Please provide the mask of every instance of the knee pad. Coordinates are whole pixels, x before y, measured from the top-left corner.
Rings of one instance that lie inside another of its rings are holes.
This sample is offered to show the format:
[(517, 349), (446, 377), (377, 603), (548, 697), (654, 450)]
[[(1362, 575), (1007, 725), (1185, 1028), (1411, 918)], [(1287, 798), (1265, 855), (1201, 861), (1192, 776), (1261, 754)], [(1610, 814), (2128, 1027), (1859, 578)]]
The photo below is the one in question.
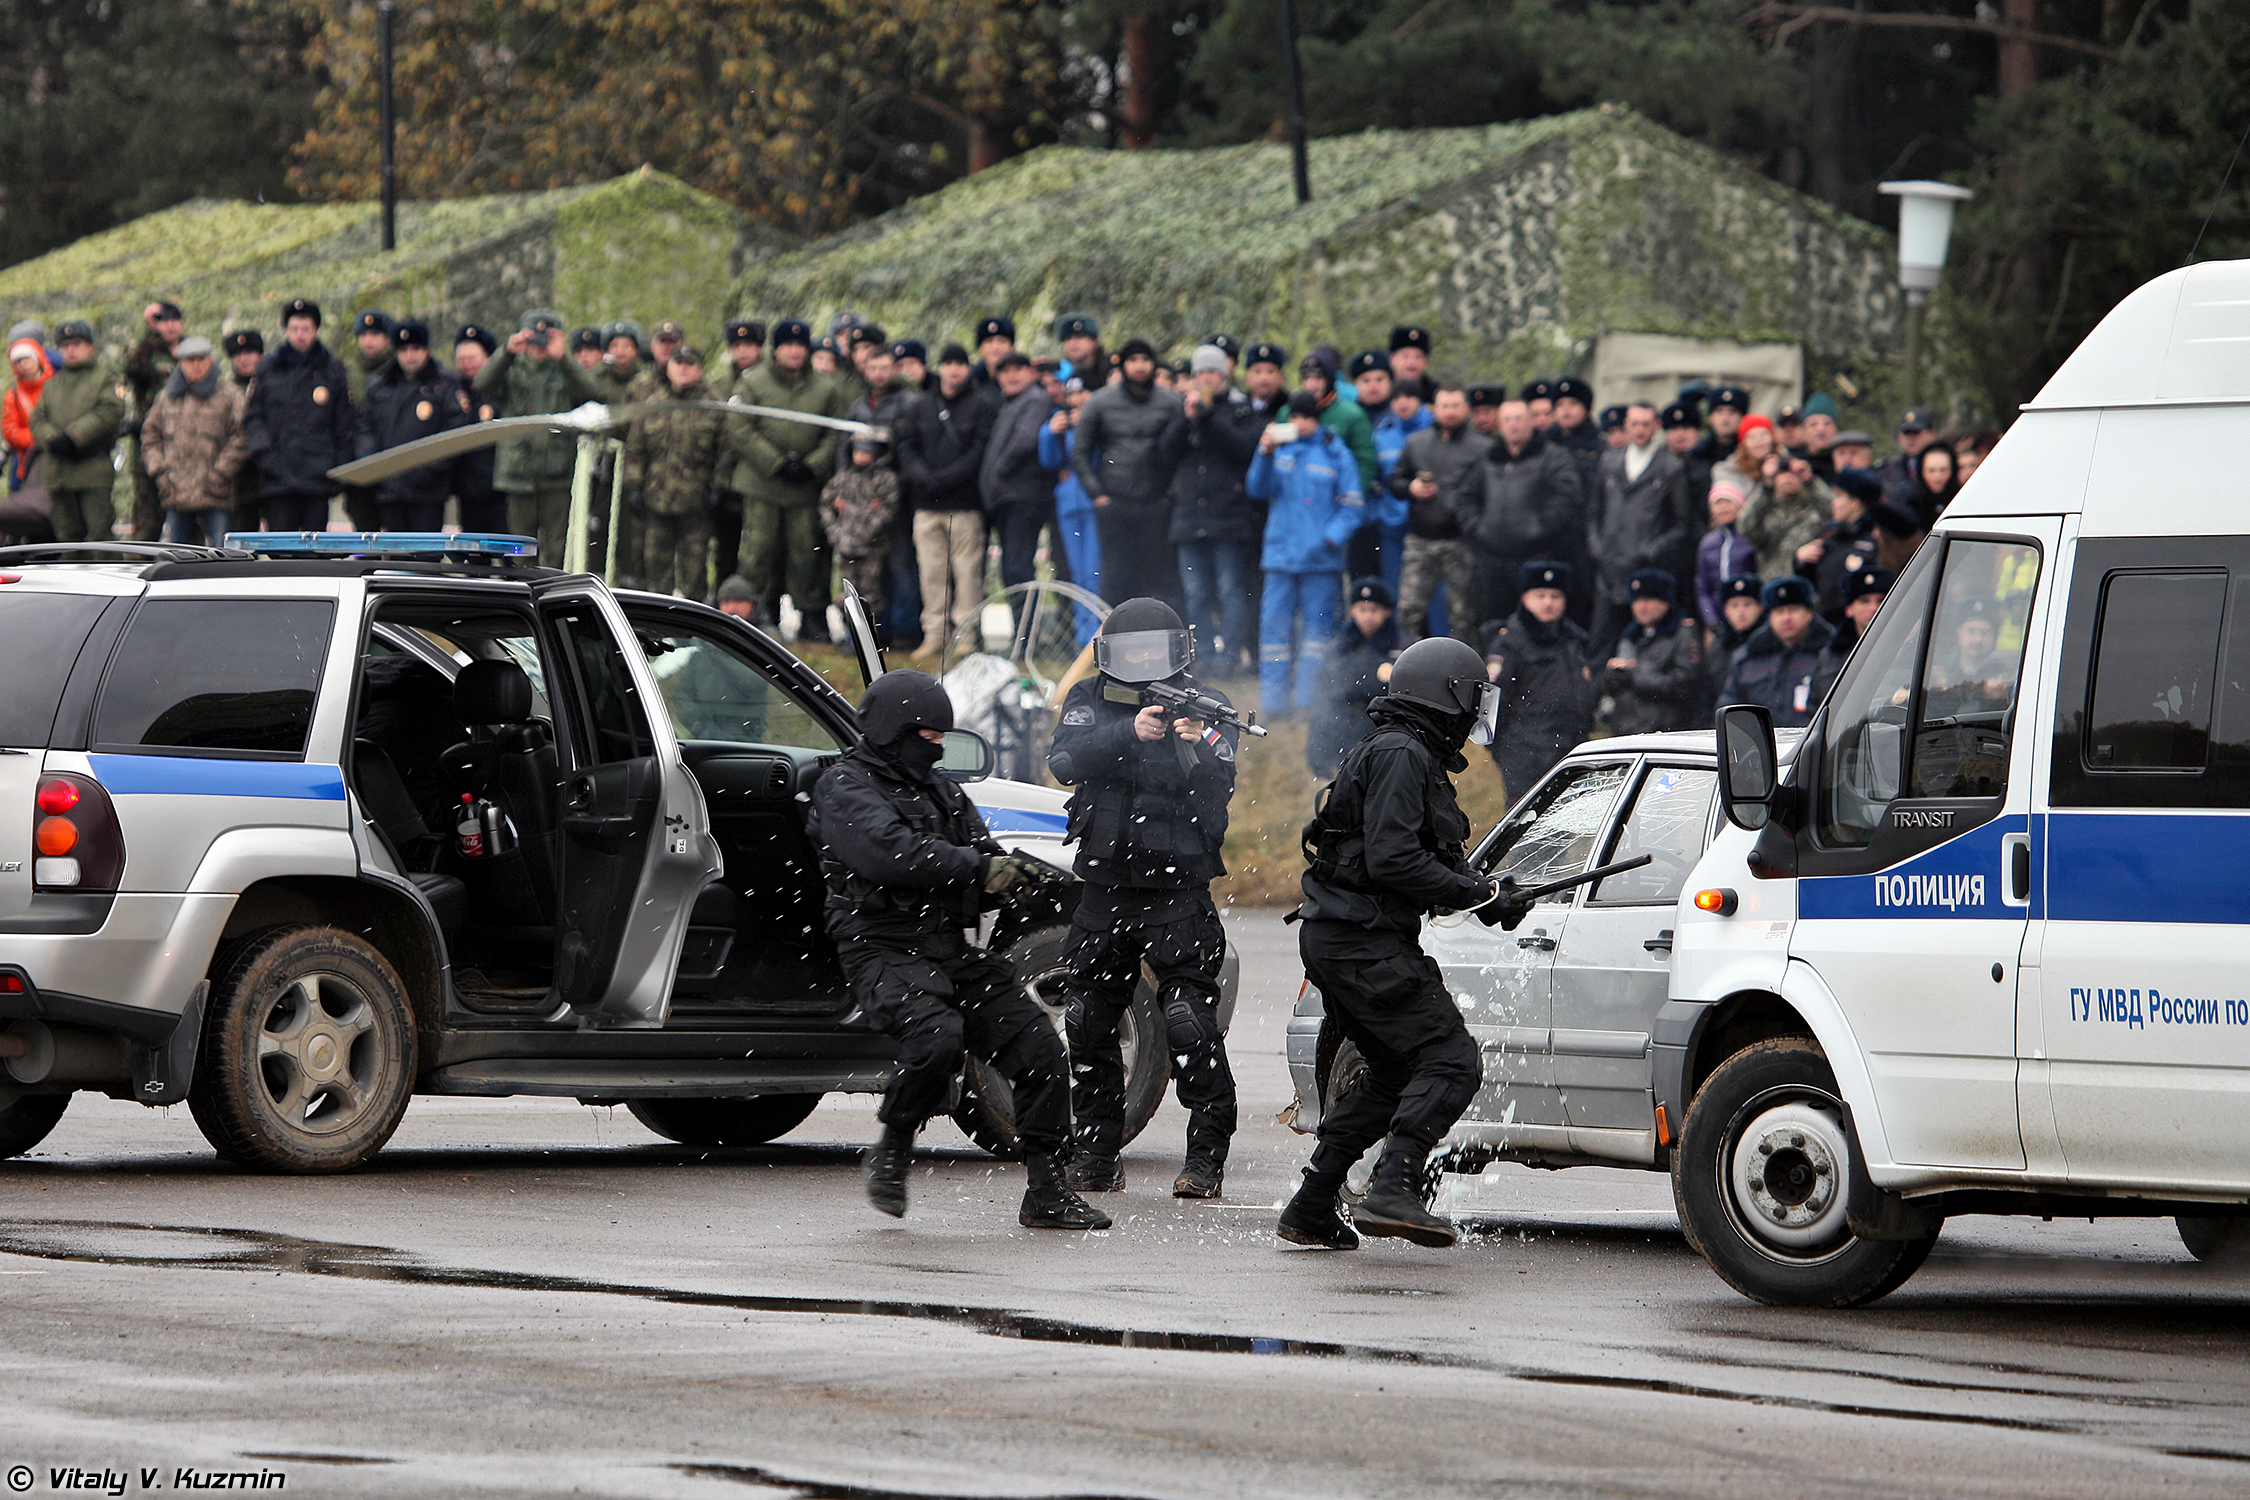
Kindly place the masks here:
[(1164, 1010), (1168, 1047), (1175, 1057), (1191, 1054), (1220, 1040), (1218, 1026), (1217, 1008), (1195, 993), (1176, 990), (1165, 999)]

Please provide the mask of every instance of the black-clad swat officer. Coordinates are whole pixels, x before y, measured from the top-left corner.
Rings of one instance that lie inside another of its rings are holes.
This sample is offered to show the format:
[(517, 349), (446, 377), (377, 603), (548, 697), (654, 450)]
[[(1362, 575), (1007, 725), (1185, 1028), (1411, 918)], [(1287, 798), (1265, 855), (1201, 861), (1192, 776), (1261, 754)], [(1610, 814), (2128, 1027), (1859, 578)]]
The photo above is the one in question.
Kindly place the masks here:
[[(1419, 947), (1420, 923), (1432, 911), (1475, 909), (1480, 919), (1513, 927), (1528, 908), (1510, 902), (1515, 887), (1471, 872), (1464, 847), (1470, 828), (1448, 774), (1465, 770), (1464, 741), (1490, 742), (1498, 696), (1475, 649), (1446, 636), (1411, 645), (1394, 664), (1387, 694), (1368, 705), (1377, 729), (1350, 750), (1305, 834), (1310, 867), (1302, 882), (1300, 953), (1309, 980), (1320, 988), (1327, 1012), (1366, 1059), (1366, 1071), (1322, 1116), (1316, 1146), (1301, 1187), (1280, 1215), (1276, 1232), (1290, 1242), (1330, 1249), (1356, 1249), (1358, 1230), (1440, 1248), (1456, 1243), (1457, 1230), (1425, 1208), (1420, 1191), (1427, 1156), (1471, 1101), (1482, 1079), (1481, 1058), (1438, 967)], [(1351, 1165), (1387, 1134), (1372, 1186), (1346, 1223), (1337, 1194)]]
[(942, 1106), (967, 1049), (988, 1062), (1011, 1083), (1017, 1134), (1029, 1182), (1018, 1221), (1033, 1228), (1104, 1229), (1111, 1222), (1066, 1187), (1059, 1155), (1068, 1131), (1068, 1071), (1063, 1047), (1046, 1015), (1023, 991), (1008, 961), (970, 944), (965, 935), (986, 903), (1030, 875), (1029, 862), (1000, 849), (965, 793), (939, 769), (944, 731), (953, 726), (952, 704), (942, 686), (924, 673), (902, 670), (877, 679), (861, 701), (864, 740), (818, 780), (813, 796), (813, 832), (823, 849), (827, 918), (854, 1000), (899, 1046), (899, 1067), (879, 1111), (884, 1133), (863, 1159), (868, 1195), (879, 1211), (903, 1217), (914, 1134)]
[(1069, 806), (1071, 835), (1078, 841), (1076, 869), (1084, 884), (1065, 956), (1072, 972), (1066, 1024), (1072, 1062), (1077, 1151), (1068, 1166), (1069, 1183), (1080, 1191), (1120, 1189), (1125, 1100), (1119, 1029), (1144, 961), (1155, 976), (1181, 1103), (1190, 1111), (1186, 1161), (1172, 1188), (1178, 1198), (1217, 1198), (1236, 1117), (1236, 1092), (1218, 1018), (1225, 935), (1208, 887), (1225, 870), (1220, 855), (1236, 773), (1234, 729), (1142, 705), (1144, 685), (1157, 682), (1192, 688), (1193, 640), (1176, 613), (1160, 600), (1136, 597), (1112, 610), (1093, 644), (1098, 674), (1067, 694), (1048, 760), (1057, 780), (1076, 788)]

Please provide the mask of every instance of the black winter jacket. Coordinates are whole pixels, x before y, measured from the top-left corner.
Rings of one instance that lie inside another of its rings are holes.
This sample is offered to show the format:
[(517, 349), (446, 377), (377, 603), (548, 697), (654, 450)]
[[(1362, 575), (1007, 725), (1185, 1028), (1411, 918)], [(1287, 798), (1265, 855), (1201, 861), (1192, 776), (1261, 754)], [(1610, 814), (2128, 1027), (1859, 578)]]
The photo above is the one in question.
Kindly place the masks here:
[(1067, 696), (1047, 759), (1057, 781), (1075, 788), (1068, 806), (1070, 837), (1079, 842), (1075, 870), (1089, 884), (1153, 889), (1198, 887), (1225, 874), (1221, 853), (1236, 774), (1235, 729), (1223, 726), (1193, 745), (1170, 733), (1153, 742), (1138, 739), (1133, 722), (1141, 707), (1138, 688), (1096, 677), (1079, 682)]
[(886, 748), (863, 743), (822, 775), (813, 789), (810, 833), (822, 850), (828, 931), (835, 940), (900, 944), (955, 933), (978, 922), (985, 857), (1005, 852), (991, 837), (973, 803), (957, 783), (941, 773), (913, 774)]
[(337, 493), (339, 486), (327, 477), (327, 471), (355, 457), (355, 430), (347, 374), (342, 362), (319, 342), (303, 355), (286, 342), (261, 362), (245, 403), (244, 422), (250, 456), (257, 466), (265, 500), (322, 497)]
[(1769, 624), (1763, 624), (1735, 654), (1719, 698), (1719, 704), (1755, 703), (1767, 706), (1777, 727), (1803, 727), (1820, 705), (1824, 685), (1821, 659), (1836, 630), (1817, 614), (1794, 646), (1785, 645)]
[(1633, 572), (1650, 567), (1663, 568), (1684, 584), (1694, 578), (1697, 543), (1708, 515), (1707, 505), (1690, 497), (1682, 462), (1660, 446), (1637, 478), (1627, 479), (1627, 450), (1612, 450), (1602, 458), (1588, 548), (1597, 568), (1601, 599), (1618, 606), (1629, 600), (1628, 580)]
[[(1394, 495), (1409, 502), (1408, 535), (1439, 540), (1460, 538), (1474, 529), (1481, 513), (1483, 490), (1483, 464), (1494, 443), (1466, 422), (1452, 435), (1434, 424), (1409, 436), (1386, 485)], [(1411, 482), (1423, 470), (1433, 474), (1438, 494), (1429, 500), (1416, 500), (1411, 493)]]
[(1040, 465), (1038, 457), (1039, 435), (1054, 407), (1046, 392), (1035, 384), (1010, 399), (994, 387), (990, 398), (996, 403), (994, 419), (980, 468), (979, 485), (985, 510), (996, 511), (1012, 502), (1038, 506), (1052, 504), (1054, 482), (1051, 473)]
[(1180, 396), (1153, 385), (1137, 390), (1123, 380), (1097, 391), (1080, 411), (1072, 462), (1090, 500), (1105, 498), (1120, 506), (1154, 508), (1163, 504), (1171, 478), (1172, 456), (1164, 448), (1163, 437), (1173, 416), (1183, 408)]
[(904, 486), (914, 511), (976, 511), (982, 509), (979, 478), (998, 405), (995, 392), (969, 383), (950, 399), (934, 389), (903, 408), (897, 431), (897, 459)]
[[(1501, 691), (1497, 742), (1567, 749), (1584, 739), (1591, 720), (1596, 693), (1589, 671), (1590, 642), (1586, 631), (1566, 617), (1551, 624), (1537, 621), (1520, 608), (1495, 630), (1487, 646), (1487, 662)], [(1509, 787), (1511, 796), (1525, 789)]]
[(1168, 538), (1173, 543), (1208, 540), (1248, 543), (1258, 542), (1261, 527), (1244, 482), (1267, 420), (1246, 395), (1230, 390), (1217, 404), (1204, 402), (1194, 419), (1187, 416), (1184, 405), (1170, 420), (1161, 445), (1168, 460), (1176, 460), (1173, 483), (1173, 506)]
[(1630, 666), (1606, 668), (1603, 682), (1612, 699), (1609, 723), (1618, 735), (1663, 732), (1703, 727), (1709, 723), (1707, 704), (1709, 690), (1699, 627), (1683, 627), (1677, 610), (1656, 626), (1629, 625), (1609, 655), (1632, 662)]
[[(407, 377), (395, 361), (383, 365), (371, 378), (357, 413), (356, 456), (366, 457), (412, 441), (470, 424), (462, 402), (459, 378), (432, 359), (418, 377)], [(378, 502), (442, 502), (453, 489), (456, 460), (444, 459), (406, 471), (376, 484), (373, 492)]]
[(1825, 547), (1819, 560), (1814, 564), (1796, 563), (1796, 571), (1814, 582), (1817, 609), (1834, 624), (1842, 622), (1848, 580), (1854, 575), (1878, 564), (1880, 552), (1877, 528), (1871, 514), (1854, 523), (1831, 522), (1819, 536)]
[(1302, 880), (1302, 917), (1417, 935), (1422, 917), (1435, 911), (1466, 909), (1484, 900), (1491, 886), (1471, 872), (1465, 851), (1470, 828), (1448, 773), (1467, 769), (1457, 741), (1427, 708), (1385, 697), (1370, 708), (1378, 727), (1348, 752), (1333, 785), (1325, 790), (1316, 824), (1330, 830), (1323, 845), (1334, 852), (1334, 867), (1317, 859)]
[(1570, 452), (1534, 434), (1519, 453), (1511, 455), (1504, 442), (1494, 440), (1487, 450), (1482, 468), (1479, 512), (1471, 537), (1512, 595), (1517, 572), (1525, 562), (1553, 559), (1571, 563), (1581, 579), (1588, 577), (1584, 565), (1587, 507), (1579, 466)]

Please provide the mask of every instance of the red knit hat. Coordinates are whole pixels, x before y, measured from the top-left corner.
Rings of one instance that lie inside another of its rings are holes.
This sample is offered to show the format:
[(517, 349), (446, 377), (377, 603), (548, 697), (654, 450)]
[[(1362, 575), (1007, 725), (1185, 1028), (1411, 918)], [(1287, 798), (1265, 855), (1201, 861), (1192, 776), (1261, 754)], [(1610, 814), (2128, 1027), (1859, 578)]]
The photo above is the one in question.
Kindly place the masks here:
[(1754, 415), (1743, 418), (1738, 427), (1737, 434), (1738, 440), (1753, 430), (1763, 428), (1770, 432), (1774, 431), (1774, 425), (1770, 419), (1762, 415)]

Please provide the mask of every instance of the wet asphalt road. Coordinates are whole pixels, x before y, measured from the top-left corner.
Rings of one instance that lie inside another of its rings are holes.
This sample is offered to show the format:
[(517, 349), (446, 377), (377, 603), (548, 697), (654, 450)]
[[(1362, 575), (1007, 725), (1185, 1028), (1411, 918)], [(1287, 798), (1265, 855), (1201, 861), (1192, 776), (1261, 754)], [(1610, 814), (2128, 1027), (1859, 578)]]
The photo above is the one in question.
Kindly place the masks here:
[(2233, 1495), (2250, 1492), (2250, 1286), (2191, 1263), (2167, 1221), (1955, 1221), (1923, 1273), (1876, 1309), (1844, 1314), (1776, 1313), (1735, 1298), (1682, 1243), (1661, 1178), (1621, 1172), (1494, 1169), (1457, 1197), (1475, 1231), (1448, 1254), (1379, 1241), (1349, 1256), (1283, 1251), (1270, 1228), (1307, 1143), (1273, 1121), (1289, 1094), (1280, 1035), (1297, 984), (1292, 943), (1276, 917), (1235, 921), (1247, 988), (1232, 1040), (1244, 1120), (1223, 1203), (1178, 1205), (1167, 1195), (1184, 1116), (1170, 1102), (1127, 1156), (1128, 1191), (1103, 1199), (1118, 1227), (1096, 1237), (1030, 1232), (1013, 1224), (1021, 1169), (991, 1162), (940, 1122), (903, 1224), (879, 1217), (859, 1198), (855, 1147), (873, 1132), (871, 1100), (836, 1100), (776, 1147), (705, 1157), (654, 1139), (626, 1114), (549, 1101), (419, 1101), (374, 1167), (343, 1180), (253, 1178), (219, 1165), (188, 1120), (82, 1096), (38, 1154), (0, 1165), (0, 1480), (47, 1495), (58, 1466), (113, 1470), (137, 1494), (141, 1466), (285, 1474), (290, 1495), (900, 1495)]

